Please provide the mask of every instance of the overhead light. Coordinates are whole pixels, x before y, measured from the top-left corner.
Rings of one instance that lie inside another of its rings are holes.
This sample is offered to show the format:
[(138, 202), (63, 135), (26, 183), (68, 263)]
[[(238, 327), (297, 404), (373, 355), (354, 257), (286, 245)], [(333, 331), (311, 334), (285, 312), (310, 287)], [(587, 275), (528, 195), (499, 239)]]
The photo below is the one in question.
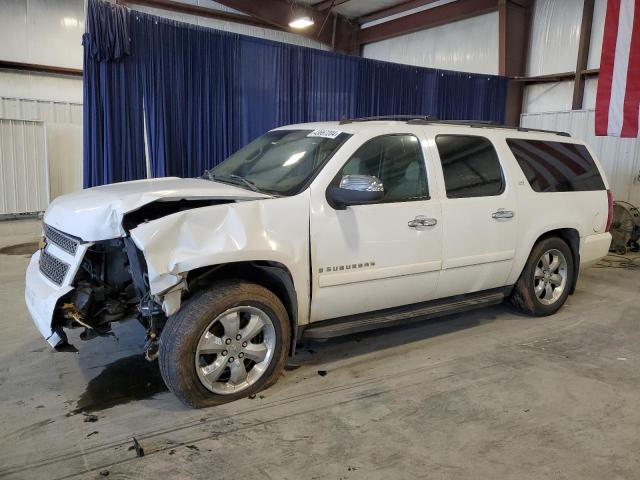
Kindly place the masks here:
[(289, 22), (289, 27), (296, 29), (302, 29), (307, 28), (315, 24), (314, 19), (307, 15), (303, 15), (305, 16), (300, 16), (296, 17)]

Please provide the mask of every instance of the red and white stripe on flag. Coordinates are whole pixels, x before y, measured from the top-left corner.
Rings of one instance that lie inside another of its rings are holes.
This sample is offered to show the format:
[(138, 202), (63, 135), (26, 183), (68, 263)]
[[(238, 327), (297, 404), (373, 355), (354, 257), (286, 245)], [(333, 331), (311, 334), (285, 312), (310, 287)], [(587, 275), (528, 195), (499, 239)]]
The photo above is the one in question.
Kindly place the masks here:
[(604, 30), (596, 103), (595, 124), (596, 136), (638, 137), (640, 114), (640, 0), (608, 0)]

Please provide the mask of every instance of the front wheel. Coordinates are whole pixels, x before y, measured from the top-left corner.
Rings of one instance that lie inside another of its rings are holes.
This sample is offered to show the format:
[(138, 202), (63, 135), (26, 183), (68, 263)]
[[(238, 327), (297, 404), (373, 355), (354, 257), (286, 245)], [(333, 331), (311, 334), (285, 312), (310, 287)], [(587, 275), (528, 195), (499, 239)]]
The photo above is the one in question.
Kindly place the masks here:
[(261, 286), (247, 282), (220, 282), (189, 299), (175, 316), (169, 318), (160, 338), (160, 349), (159, 366), (166, 385), (183, 403), (196, 408), (218, 405), (251, 395), (275, 383), (283, 370), (290, 340), (289, 320), (286, 310), (276, 295)]
[(575, 279), (574, 274), (573, 255), (568, 245), (562, 239), (555, 237), (549, 237), (538, 242), (533, 248), (526, 265), (511, 295), (511, 301), (517, 308), (526, 313), (537, 316), (544, 316), (553, 314), (565, 303)]

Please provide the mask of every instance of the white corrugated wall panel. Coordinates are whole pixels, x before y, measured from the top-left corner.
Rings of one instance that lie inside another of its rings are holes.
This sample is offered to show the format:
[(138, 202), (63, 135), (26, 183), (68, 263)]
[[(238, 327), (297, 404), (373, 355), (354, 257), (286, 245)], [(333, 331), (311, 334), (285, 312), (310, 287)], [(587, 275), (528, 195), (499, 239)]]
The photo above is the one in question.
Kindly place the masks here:
[(562, 112), (551, 112), (535, 114), (522, 114), (521, 119), (521, 126), (526, 127), (569, 132), (574, 137), (585, 141), (594, 151), (603, 166), (615, 199), (627, 201), (640, 206), (640, 143), (640, 139), (625, 139), (610, 137), (595, 137), (595, 110), (576, 110)]
[(45, 126), (43, 122), (19, 120), (0, 119), (0, 214), (17, 214), (44, 211), (49, 203), (49, 189)]
[(498, 49), (498, 13), (494, 12), (475, 17), (365, 45), (363, 49), (363, 57), (373, 59), (419, 66), (477, 73), (497, 74), (499, 66)]
[[(606, 12), (606, 8), (607, 0), (595, 0), (589, 51), (587, 65), (587, 69), (592, 69), (599, 68)], [(585, 79), (585, 88), (582, 109), (595, 109), (598, 80), (598, 76)]]
[(596, 103), (597, 88), (598, 82), (598, 77), (585, 78), (583, 102), (582, 108), (586, 110), (595, 109)]
[(82, 189), (82, 136), (83, 104), (0, 97), (0, 118), (8, 118), (43, 121), (46, 123), (47, 156), (49, 165), (50, 198), (53, 199), (60, 195), (73, 192)]
[(0, 58), (4, 60), (74, 68), (82, 68), (83, 59), (82, 42), (82, 35), (84, 31), (85, 0), (0, 0), (0, 31), (3, 39), (0, 43)]
[(0, 117), (7, 118), (13, 118), (27, 120), (36, 120), (54, 123), (61, 123), (82, 125), (83, 117), (83, 105), (79, 103), (59, 102), (18, 98), (0, 97)]
[(83, 182), (83, 126), (78, 124), (47, 123), (47, 152), (49, 160), (49, 172), (51, 199), (64, 194), (81, 190)]
[[(535, 0), (532, 15), (531, 40), (528, 57), (527, 75), (532, 76), (570, 72), (575, 71), (583, 6), (583, 0)], [(523, 107), (523, 111), (527, 113), (534, 113), (550, 111), (557, 111), (571, 108), (573, 92), (573, 81), (529, 85), (525, 87)]]
[(532, 16), (531, 40), (528, 58), (528, 75), (532, 76), (574, 71), (576, 65), (583, 4), (583, 0), (535, 0)]
[(572, 105), (574, 80), (560, 82), (533, 84), (525, 87), (523, 101), (523, 111), (527, 113), (536, 113), (561, 110), (570, 110)]
[(82, 103), (83, 99), (83, 84), (82, 77), (56, 75), (32, 72), (15, 71), (7, 70), (0, 70), (0, 91), (2, 96), (9, 97), (52, 100), (61, 102)]
[(599, 68), (600, 62), (602, 43), (606, 13), (607, 0), (595, 0), (591, 34), (587, 66), (588, 69)]

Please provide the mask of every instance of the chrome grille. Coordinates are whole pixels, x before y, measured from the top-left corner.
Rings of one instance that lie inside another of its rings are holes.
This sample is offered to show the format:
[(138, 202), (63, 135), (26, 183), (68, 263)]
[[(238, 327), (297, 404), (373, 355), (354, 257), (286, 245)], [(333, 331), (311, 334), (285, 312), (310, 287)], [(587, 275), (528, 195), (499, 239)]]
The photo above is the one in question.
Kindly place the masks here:
[(57, 285), (62, 285), (66, 275), (70, 267), (70, 265), (60, 260), (43, 250), (42, 249), (39, 264), (39, 268), (41, 273)]
[(78, 247), (78, 243), (75, 239), (45, 224), (44, 225), (44, 234), (47, 240), (48, 241), (56, 245), (71, 255), (75, 256)]

